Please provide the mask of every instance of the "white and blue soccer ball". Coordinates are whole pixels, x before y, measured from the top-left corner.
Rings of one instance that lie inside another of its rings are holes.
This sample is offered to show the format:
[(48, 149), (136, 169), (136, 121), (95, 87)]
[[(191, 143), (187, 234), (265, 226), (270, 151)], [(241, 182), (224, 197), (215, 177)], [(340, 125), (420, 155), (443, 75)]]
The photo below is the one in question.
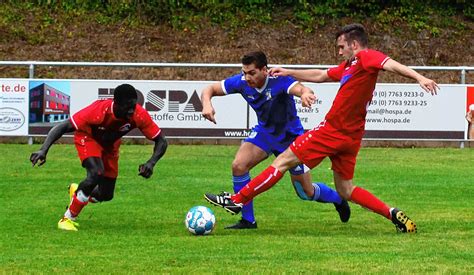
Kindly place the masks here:
[(214, 229), (216, 220), (213, 211), (207, 207), (203, 206), (195, 206), (190, 209), (187, 214), (185, 220), (185, 225), (189, 232), (195, 235), (206, 235), (211, 233)]

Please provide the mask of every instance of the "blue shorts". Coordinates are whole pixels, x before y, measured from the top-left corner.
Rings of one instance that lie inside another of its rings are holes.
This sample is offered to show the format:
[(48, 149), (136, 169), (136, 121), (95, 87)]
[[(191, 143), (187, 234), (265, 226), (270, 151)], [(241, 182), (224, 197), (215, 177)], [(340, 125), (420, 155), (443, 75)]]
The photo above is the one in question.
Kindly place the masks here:
[[(277, 156), (287, 149), (290, 145), (299, 135), (299, 134), (293, 134), (288, 132), (284, 134), (277, 136), (262, 131), (258, 126), (253, 129), (248, 137), (243, 142), (249, 142), (255, 145), (264, 151), (269, 155), (273, 154), (273, 155)], [(290, 174), (295, 175), (300, 175), (310, 170), (303, 164), (299, 165), (294, 167), (289, 170)], [(304, 132), (302, 130), (300, 134), (301, 134)]]

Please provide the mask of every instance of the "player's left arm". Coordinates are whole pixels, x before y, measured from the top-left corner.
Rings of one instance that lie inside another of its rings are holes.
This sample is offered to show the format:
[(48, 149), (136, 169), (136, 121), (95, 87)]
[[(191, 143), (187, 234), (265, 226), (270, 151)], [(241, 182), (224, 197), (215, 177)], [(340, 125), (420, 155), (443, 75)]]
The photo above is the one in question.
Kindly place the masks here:
[(311, 105), (315, 102), (316, 98), (313, 91), (308, 87), (307, 87), (300, 83), (297, 83), (290, 88), (289, 93), (296, 96), (300, 97), (302, 101), (302, 106), (305, 107), (311, 107)]
[(433, 95), (437, 94), (437, 89), (439, 89), (438, 84), (434, 81), (425, 77), (414, 70), (392, 59), (389, 59), (384, 63), (383, 68), (384, 70), (396, 73), (403, 76), (416, 80), (425, 91), (430, 93)]
[(140, 165), (139, 168), (139, 175), (143, 176), (145, 178), (150, 178), (153, 173), (153, 169), (156, 164), (162, 157), (165, 153), (167, 149), (168, 145), (168, 143), (166, 139), (163, 134), (159, 134), (153, 141), (155, 142), (153, 153), (150, 159), (145, 163)]

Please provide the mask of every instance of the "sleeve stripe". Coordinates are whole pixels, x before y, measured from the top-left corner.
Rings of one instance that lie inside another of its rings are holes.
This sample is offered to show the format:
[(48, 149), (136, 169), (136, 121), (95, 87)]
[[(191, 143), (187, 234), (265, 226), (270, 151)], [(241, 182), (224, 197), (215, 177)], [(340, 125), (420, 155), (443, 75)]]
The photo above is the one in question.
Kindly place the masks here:
[(78, 129), (78, 127), (75, 121), (74, 120), (73, 116), (72, 115), (70, 119), (73, 124), (73, 126), (74, 126), (77, 131)]
[(157, 130), (159, 131), (150, 139), (153, 139), (160, 135), (161, 131), (161, 129)]
[(222, 80), (221, 83), (221, 87), (224, 93), (227, 95), (228, 93), (225, 87), (224, 82), (226, 80)]
[(293, 87), (299, 82), (297, 81), (294, 82), (289, 86), (287, 90), (287, 94), (289, 94), (291, 89), (293, 88), (291, 87)]
[(390, 58), (391, 57), (387, 57), (381, 62), (381, 66), (383, 66)]

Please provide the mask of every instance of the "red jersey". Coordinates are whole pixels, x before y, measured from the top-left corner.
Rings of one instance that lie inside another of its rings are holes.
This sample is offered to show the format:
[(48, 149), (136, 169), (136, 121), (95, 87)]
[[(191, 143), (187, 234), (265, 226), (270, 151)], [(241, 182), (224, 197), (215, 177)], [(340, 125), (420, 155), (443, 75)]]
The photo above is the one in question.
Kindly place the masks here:
[(148, 139), (152, 140), (160, 134), (161, 130), (156, 123), (154, 123), (147, 111), (144, 108), (137, 104), (134, 114), (129, 121), (122, 119), (116, 118), (113, 112), (113, 100), (98, 100), (77, 112), (71, 117), (71, 121), (76, 129), (75, 136), (89, 136), (102, 145), (111, 145), (134, 128), (138, 128)]
[(386, 61), (391, 58), (380, 52), (370, 49), (359, 51), (351, 60), (342, 62), (338, 67), (328, 69), (327, 73), (330, 78), (336, 81), (340, 81), (341, 85), (330, 109), (325, 118), (326, 122), (331, 126), (342, 133), (353, 137), (362, 138), (365, 127), (365, 119), (368, 107), (372, 99), (379, 71), (382, 69)]

